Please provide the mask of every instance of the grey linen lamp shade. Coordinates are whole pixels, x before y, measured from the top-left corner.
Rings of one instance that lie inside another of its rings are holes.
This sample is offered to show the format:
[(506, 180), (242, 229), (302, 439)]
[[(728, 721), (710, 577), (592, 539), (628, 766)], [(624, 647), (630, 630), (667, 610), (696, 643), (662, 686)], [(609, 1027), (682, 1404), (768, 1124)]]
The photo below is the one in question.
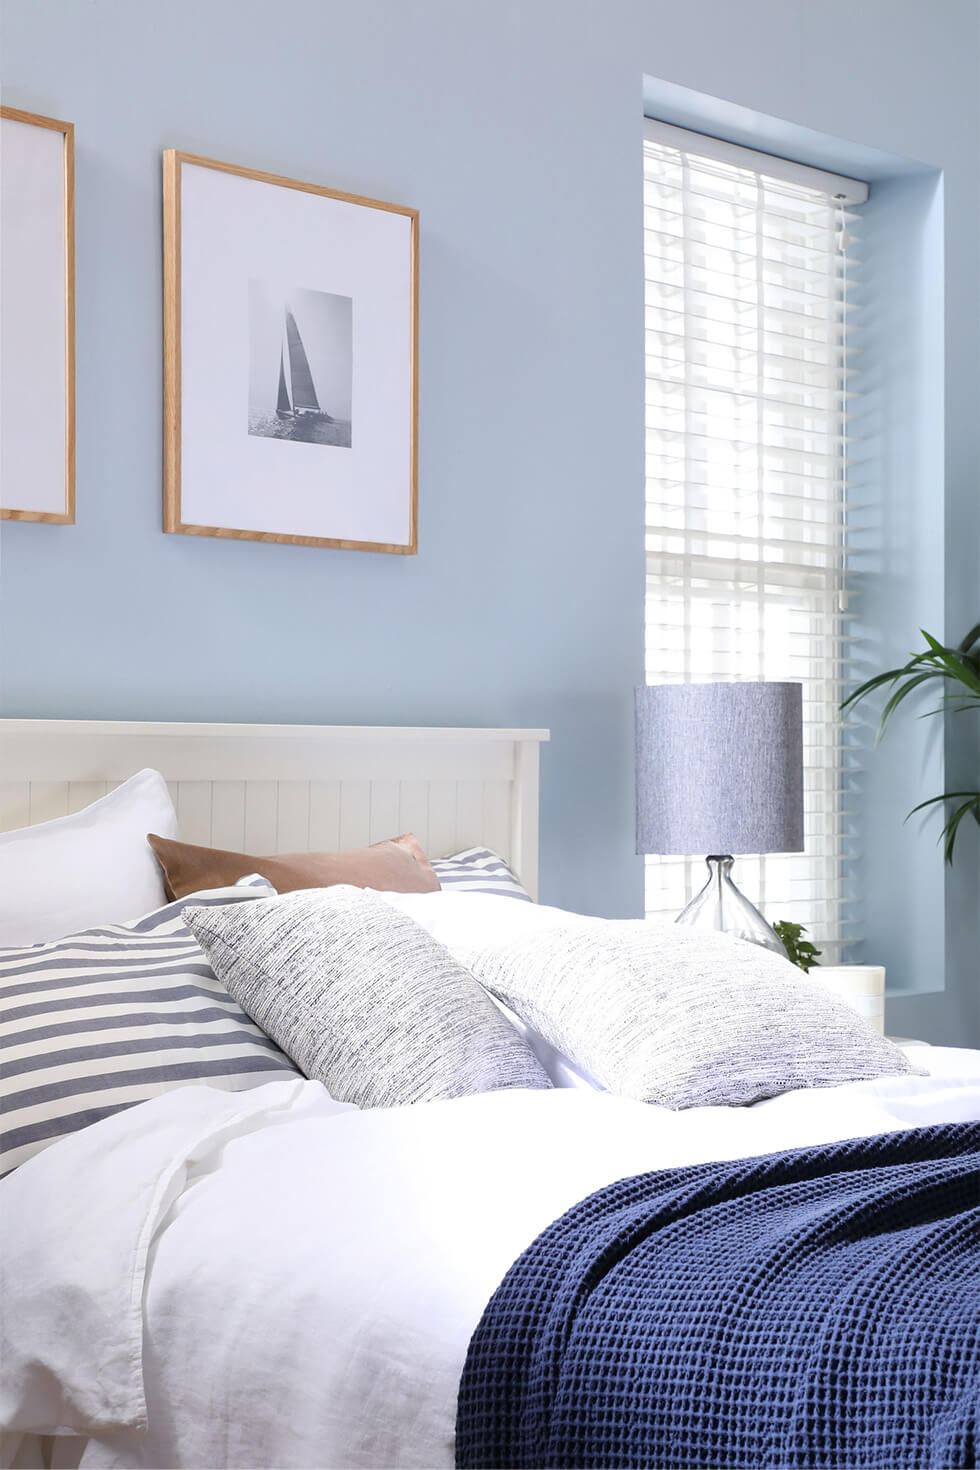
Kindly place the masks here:
[(635, 689), (637, 853), (726, 855), (803, 851), (802, 688), (791, 682), (727, 683), (654, 685)]

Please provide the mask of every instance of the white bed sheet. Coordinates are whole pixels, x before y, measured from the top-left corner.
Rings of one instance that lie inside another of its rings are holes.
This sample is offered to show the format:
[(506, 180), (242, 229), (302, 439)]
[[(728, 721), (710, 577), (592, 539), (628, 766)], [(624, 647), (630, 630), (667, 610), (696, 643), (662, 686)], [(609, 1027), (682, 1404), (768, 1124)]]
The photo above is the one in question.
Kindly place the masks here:
[(699, 1109), (678, 1113), (589, 1091), (511, 1092), (363, 1114), (336, 1104), (317, 1083), (283, 1081), (237, 1096), (196, 1086), (147, 1102), (59, 1143), (0, 1184), (4, 1244), (0, 1264), (0, 1422), (8, 1425), (4, 1464), (37, 1464), (38, 1434), (60, 1432), (54, 1463), (94, 1470), (147, 1470), (151, 1467), (451, 1467), (456, 1393), (468, 1342), (490, 1294), (514, 1258), (555, 1216), (593, 1190), (621, 1177), (658, 1167), (752, 1154), (937, 1122), (980, 1118), (980, 1053), (915, 1047), (912, 1058), (932, 1075), (880, 1079), (821, 1092), (793, 1092), (746, 1109)]

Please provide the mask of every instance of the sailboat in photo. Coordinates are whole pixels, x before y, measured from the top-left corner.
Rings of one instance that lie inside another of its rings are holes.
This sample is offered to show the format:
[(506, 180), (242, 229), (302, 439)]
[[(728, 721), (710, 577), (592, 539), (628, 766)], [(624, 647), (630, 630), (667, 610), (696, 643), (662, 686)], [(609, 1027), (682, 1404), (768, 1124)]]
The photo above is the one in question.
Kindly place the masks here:
[[(276, 414), (279, 419), (314, 415), (328, 424), (336, 421), (320, 407), (304, 345), (293, 313), (286, 308), (284, 324), (284, 340), (281, 344)], [(287, 384), (286, 366), (288, 361), (289, 377)]]
[(298, 287), (285, 290), (266, 282), (249, 279), (248, 433), (251, 437), (348, 450), (352, 447), (351, 407), (353, 394), (352, 339), (352, 299)]

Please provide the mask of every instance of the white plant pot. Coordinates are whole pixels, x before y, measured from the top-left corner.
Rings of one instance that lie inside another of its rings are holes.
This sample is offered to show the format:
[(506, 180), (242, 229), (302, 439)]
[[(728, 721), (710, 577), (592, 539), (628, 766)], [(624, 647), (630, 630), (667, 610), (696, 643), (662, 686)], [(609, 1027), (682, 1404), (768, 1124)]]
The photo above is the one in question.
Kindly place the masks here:
[(816, 966), (809, 971), (809, 978), (823, 984), (867, 1021), (881, 1035), (884, 1031), (885, 970), (884, 966), (866, 965), (845, 965), (841, 966)]

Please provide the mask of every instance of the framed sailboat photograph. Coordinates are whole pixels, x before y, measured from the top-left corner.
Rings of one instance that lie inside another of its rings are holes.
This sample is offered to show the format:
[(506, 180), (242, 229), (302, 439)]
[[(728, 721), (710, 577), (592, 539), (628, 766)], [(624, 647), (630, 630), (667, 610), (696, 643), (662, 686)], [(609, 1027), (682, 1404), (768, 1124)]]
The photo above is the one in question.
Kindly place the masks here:
[(74, 127), (68, 122), (5, 106), (0, 109), (0, 444), (0, 519), (67, 524), (75, 521), (74, 180)]
[(164, 529), (168, 532), (406, 554), (417, 550), (417, 419), (418, 211), (174, 150), (164, 152)]

